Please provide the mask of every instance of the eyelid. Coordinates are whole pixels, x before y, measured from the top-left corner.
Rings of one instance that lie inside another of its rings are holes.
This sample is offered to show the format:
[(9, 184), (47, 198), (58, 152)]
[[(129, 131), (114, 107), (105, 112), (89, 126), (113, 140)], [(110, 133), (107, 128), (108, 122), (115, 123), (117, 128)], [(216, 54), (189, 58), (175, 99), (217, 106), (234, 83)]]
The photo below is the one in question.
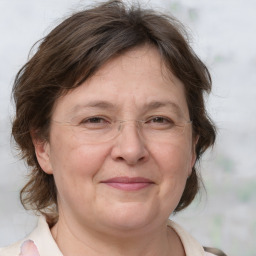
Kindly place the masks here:
[(80, 123), (91, 120), (92, 119), (101, 119), (107, 122), (113, 122), (110, 120), (111, 119), (104, 116), (98, 115), (93, 115), (95, 116), (90, 116), (82, 119), (80, 122)]
[(152, 120), (156, 118), (161, 118), (165, 120), (170, 122), (174, 122), (172, 118), (162, 115), (156, 115), (148, 117), (147, 117), (144, 122), (147, 122)]

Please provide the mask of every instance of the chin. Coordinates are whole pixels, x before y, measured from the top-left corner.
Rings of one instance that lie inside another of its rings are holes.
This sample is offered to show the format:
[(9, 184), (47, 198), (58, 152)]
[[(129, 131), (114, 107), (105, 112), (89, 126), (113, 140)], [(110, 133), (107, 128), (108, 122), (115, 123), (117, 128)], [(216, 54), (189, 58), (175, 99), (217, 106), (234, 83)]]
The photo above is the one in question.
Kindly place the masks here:
[(152, 224), (153, 221), (156, 220), (157, 214), (157, 208), (153, 209), (147, 205), (143, 205), (143, 203), (133, 202), (127, 202), (119, 205), (115, 207), (111, 207), (108, 212), (105, 212), (104, 218), (105, 220), (108, 224), (108, 226), (111, 226), (117, 230), (124, 231), (134, 231), (146, 228), (147, 224)]

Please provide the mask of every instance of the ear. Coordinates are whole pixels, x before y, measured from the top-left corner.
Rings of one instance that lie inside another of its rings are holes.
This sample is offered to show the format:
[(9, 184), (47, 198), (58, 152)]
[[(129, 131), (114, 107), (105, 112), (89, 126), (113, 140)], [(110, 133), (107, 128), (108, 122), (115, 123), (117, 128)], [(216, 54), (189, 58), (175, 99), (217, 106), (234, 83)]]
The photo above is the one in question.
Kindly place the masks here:
[(44, 140), (36, 139), (34, 137), (33, 142), (36, 156), (39, 164), (44, 172), (48, 174), (53, 174), (53, 172), (50, 157), (50, 145), (48, 141)]
[(199, 135), (197, 135), (194, 139), (193, 137), (192, 151), (191, 166), (191, 171), (194, 166), (196, 161), (197, 156), (196, 151), (196, 146), (198, 142), (199, 138)]

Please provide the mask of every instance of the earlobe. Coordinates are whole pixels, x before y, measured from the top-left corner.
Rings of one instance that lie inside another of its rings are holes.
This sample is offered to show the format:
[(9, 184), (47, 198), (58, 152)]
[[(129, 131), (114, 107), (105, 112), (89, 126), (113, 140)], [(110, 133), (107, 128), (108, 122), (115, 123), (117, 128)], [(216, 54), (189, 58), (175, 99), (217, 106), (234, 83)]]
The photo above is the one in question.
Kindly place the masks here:
[(38, 162), (44, 172), (48, 174), (53, 174), (52, 167), (50, 159), (50, 147), (49, 142), (36, 139), (33, 139), (34, 149), (35, 147), (35, 152), (37, 159)]

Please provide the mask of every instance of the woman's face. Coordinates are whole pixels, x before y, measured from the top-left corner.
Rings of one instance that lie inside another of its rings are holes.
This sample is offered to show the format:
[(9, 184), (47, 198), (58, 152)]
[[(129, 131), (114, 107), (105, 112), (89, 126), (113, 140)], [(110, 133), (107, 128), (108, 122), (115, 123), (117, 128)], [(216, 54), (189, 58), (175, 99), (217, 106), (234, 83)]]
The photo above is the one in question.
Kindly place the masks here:
[[(182, 82), (172, 75), (168, 74), (162, 64), (158, 51), (152, 47), (144, 46), (129, 51), (109, 61), (91, 78), (86, 81), (80, 86), (57, 100), (53, 111), (49, 142), (43, 144), (35, 143), (37, 156), (42, 169), (49, 174), (53, 174), (57, 187), (60, 218), (64, 218), (70, 225), (71, 229), (78, 229), (82, 227), (115, 231), (148, 229), (162, 225), (168, 218), (179, 202), (195, 159), (191, 125), (187, 125), (182, 133), (175, 136), (163, 135), (169, 128), (169, 115), (175, 115), (183, 120), (189, 120), (189, 114)], [(125, 122), (117, 135), (109, 140), (102, 139), (101, 129), (105, 129), (112, 120), (130, 120)], [(152, 135), (144, 136), (133, 120), (146, 120), (146, 129), (156, 130)], [(93, 136), (83, 134), (80, 125), (84, 126)]]

